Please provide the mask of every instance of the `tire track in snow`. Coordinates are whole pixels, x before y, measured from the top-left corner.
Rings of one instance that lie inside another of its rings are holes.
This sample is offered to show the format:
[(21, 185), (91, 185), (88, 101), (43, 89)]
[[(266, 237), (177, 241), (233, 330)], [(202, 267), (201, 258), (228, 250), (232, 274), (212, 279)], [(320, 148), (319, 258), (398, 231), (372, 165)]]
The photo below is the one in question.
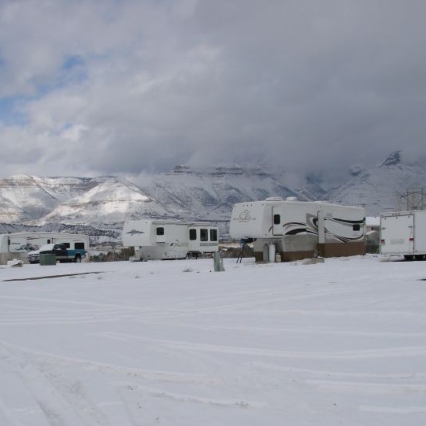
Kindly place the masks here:
[[(166, 424), (188, 424), (192, 425), (204, 423), (198, 418), (192, 418), (191, 413), (197, 413), (198, 408), (193, 405), (203, 405), (203, 411), (208, 414), (210, 409), (220, 408), (226, 411), (213, 411), (217, 415), (221, 415), (224, 419), (230, 416), (237, 416), (249, 419), (254, 410), (261, 410), (269, 405), (263, 402), (234, 398), (218, 398), (203, 396), (202, 395), (168, 391), (140, 385), (130, 384), (132, 385), (122, 385), (117, 387), (117, 392), (128, 411), (128, 415), (132, 420), (135, 425), (152, 425), (165, 423)], [(237, 424), (248, 424), (246, 420)], [(243, 412), (246, 416), (240, 416)], [(165, 405), (168, 409), (164, 410)], [(211, 424), (211, 418), (208, 424)]]
[(401, 394), (405, 395), (422, 394), (426, 394), (426, 383), (421, 383), (417, 384), (408, 382), (402, 383), (379, 383), (352, 381), (341, 381), (319, 380), (306, 380), (305, 383), (315, 386), (316, 388), (330, 391), (345, 392), (356, 392), (366, 394), (379, 394), (388, 395)]
[[(282, 338), (283, 334), (309, 335), (312, 334), (316, 336), (320, 335), (341, 336), (371, 337), (384, 338), (395, 338), (395, 337), (407, 339), (414, 338), (426, 338), (426, 332), (404, 332), (371, 331), (341, 330), (336, 328), (326, 329), (317, 326), (309, 328), (306, 326), (302, 328), (287, 327), (283, 328), (271, 328), (254, 326), (252, 327), (243, 326), (216, 325), (218, 326), (204, 325), (201, 326), (193, 323), (179, 323), (179, 327), (187, 329), (203, 331), (208, 332), (213, 331), (217, 331), (221, 332), (225, 331), (234, 332), (267, 333), (270, 335), (276, 335)], [(168, 325), (175, 326), (177, 321), (171, 321), (169, 322), (163, 321), (162, 325)]]
[[(202, 374), (191, 374), (127, 368), (68, 357), (63, 357), (42, 352), (30, 351), (23, 347), (1, 342), (0, 347), (0, 359), (6, 360), (12, 368), (15, 377), (19, 378), (28, 390), (32, 400), (43, 414), (46, 421), (43, 425), (58, 426), (116, 426), (117, 423), (110, 421), (104, 411), (112, 405), (122, 412), (120, 419), (120, 426), (133, 426), (146, 423), (138, 423), (134, 420), (131, 408), (128, 400), (122, 399), (118, 392), (118, 388), (129, 387), (134, 388), (141, 385), (134, 385), (134, 381), (148, 381), (169, 383), (186, 386), (190, 385), (199, 386), (203, 389), (222, 384), (222, 382)], [(83, 376), (85, 371), (89, 373), (99, 373), (104, 375), (103, 381), (111, 385), (111, 379), (107, 376), (124, 378), (125, 385), (115, 386), (117, 401), (108, 400), (97, 403), (91, 402), (90, 397), (85, 390), (83, 384), (74, 377)], [(182, 395), (154, 387), (145, 386), (142, 391), (151, 398), (167, 397), (179, 402), (193, 402), (217, 405), (232, 405), (234, 401), (218, 401), (208, 398), (204, 399), (196, 395)], [(19, 423), (8, 423), (4, 422), (0, 426), (27, 426)], [(3, 420), (0, 410), (0, 421)], [(72, 382), (68, 377), (73, 377)]]
[(400, 347), (377, 349), (371, 349), (347, 351), (321, 352), (285, 351), (280, 350), (230, 346), (196, 343), (184, 341), (176, 341), (159, 339), (113, 332), (96, 333), (97, 336), (111, 339), (138, 340), (145, 341), (177, 350), (211, 352), (235, 355), (247, 355), (265, 357), (294, 358), (305, 359), (325, 359), (329, 360), (336, 359), (346, 360), (361, 359), (386, 358), (405, 357), (426, 356), (426, 346), (412, 347)]
[(358, 408), (362, 411), (371, 413), (390, 414), (413, 414), (426, 413), (426, 406), (409, 406), (399, 407), (391, 406), (393, 407), (387, 406), (362, 405)]
[(257, 368), (261, 369), (274, 370), (278, 372), (291, 373), (296, 373), (303, 376), (314, 377), (318, 377), (347, 378), (351, 378), (356, 379), (360, 378), (365, 379), (392, 380), (410, 380), (415, 379), (417, 380), (422, 379), (426, 382), (426, 372), (404, 373), (399, 372), (381, 373), (365, 373), (355, 372), (357, 373), (348, 372), (325, 370), (317, 370), (294, 367), (289, 367), (262, 362), (256, 362), (258, 361), (249, 363), (251, 368)]
[(372, 395), (385, 395), (389, 397), (396, 395), (415, 396), (421, 396), (426, 394), (426, 373), (399, 373), (395, 372), (389, 373), (369, 373), (347, 372), (323, 370), (315, 370), (299, 368), (287, 367), (259, 362), (255, 362), (246, 365), (250, 368), (257, 368), (260, 375), (265, 370), (271, 370), (277, 373), (283, 373), (284, 380), (296, 380), (304, 385), (308, 385), (320, 390), (320, 392), (331, 392), (335, 394), (349, 393), (353, 395), (358, 394), (369, 398)]
[(54, 371), (51, 364), (44, 362), (40, 362), (29, 354), (6, 347), (3, 343), (0, 352), (0, 358), (11, 366), (14, 376), (18, 378), (25, 386), (33, 400), (44, 414), (46, 425), (57, 426), (100, 426), (113, 426), (104, 414), (90, 398), (85, 391), (81, 383), (77, 381), (70, 382)]
[(24, 426), (24, 424), (18, 420), (16, 420), (16, 416), (15, 416), (10, 408), (6, 406), (6, 405), (1, 398), (0, 401), (0, 425), (3, 426)]
[(132, 307), (120, 305), (98, 304), (91, 304), (81, 303), (81, 305), (68, 305), (66, 301), (61, 301), (58, 306), (55, 302), (52, 307), (46, 307), (40, 308), (23, 306), (15, 307), (13, 311), (0, 313), (0, 326), (40, 325), (61, 324), (79, 324), (89, 322), (109, 322), (128, 319), (131, 320), (147, 320), (159, 318), (163, 318), (167, 309), (163, 311), (159, 308), (143, 307)]
[(171, 371), (146, 370), (135, 368), (122, 367), (115, 365), (77, 358), (68, 357), (35, 351), (31, 351), (16, 345), (1, 342), (0, 344), (10, 352), (15, 352), (21, 356), (33, 359), (35, 363), (42, 364), (47, 364), (54, 366), (73, 368), (89, 372), (94, 371), (120, 377), (130, 377), (143, 379), (176, 383), (213, 385), (217, 385), (221, 383), (219, 379), (201, 374), (172, 372)]

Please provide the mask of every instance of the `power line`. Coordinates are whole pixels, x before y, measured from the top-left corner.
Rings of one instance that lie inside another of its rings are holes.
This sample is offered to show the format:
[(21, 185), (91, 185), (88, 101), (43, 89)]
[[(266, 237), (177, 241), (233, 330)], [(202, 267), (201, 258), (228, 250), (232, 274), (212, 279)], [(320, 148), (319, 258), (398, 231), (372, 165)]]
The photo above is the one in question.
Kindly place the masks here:
[(405, 203), (407, 211), (412, 210), (425, 210), (425, 192), (424, 188), (419, 188), (417, 189), (407, 189), (406, 193), (400, 196), (400, 203), (401, 207)]

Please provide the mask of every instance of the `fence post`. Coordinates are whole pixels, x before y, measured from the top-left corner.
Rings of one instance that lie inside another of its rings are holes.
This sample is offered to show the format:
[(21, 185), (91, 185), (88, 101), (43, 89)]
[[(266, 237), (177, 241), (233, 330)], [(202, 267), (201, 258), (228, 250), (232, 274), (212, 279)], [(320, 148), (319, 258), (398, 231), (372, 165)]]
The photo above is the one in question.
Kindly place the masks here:
[(213, 259), (214, 261), (214, 271), (217, 272), (224, 271), (223, 263), (223, 259), (220, 258), (220, 253), (215, 251)]

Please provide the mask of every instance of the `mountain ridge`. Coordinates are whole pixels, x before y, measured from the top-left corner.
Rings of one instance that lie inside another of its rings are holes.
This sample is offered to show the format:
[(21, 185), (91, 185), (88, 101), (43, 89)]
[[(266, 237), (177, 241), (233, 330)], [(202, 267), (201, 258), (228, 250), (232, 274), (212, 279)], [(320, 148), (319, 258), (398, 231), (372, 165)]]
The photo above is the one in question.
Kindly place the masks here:
[(285, 170), (273, 169), (256, 165), (224, 165), (203, 169), (180, 165), (171, 172), (131, 178), (120, 176), (102, 176), (90, 178), (78, 177), (41, 177), (25, 175), (17, 175), (0, 180), (0, 232), (14, 232), (18, 229), (33, 229), (52, 230), (63, 229), (89, 232), (98, 238), (119, 238), (124, 220), (147, 218), (165, 219), (208, 220), (219, 224), (222, 232), (226, 233), (232, 207), (235, 203), (260, 200), (273, 196), (285, 198), (292, 196), (307, 201), (322, 200), (341, 204), (364, 206), (367, 215), (374, 216), (386, 211), (403, 209), (404, 195), (410, 188), (422, 188), (426, 180), (426, 166), (404, 164), (401, 151), (394, 151), (380, 164), (370, 168), (355, 167), (348, 173), (346, 181), (340, 182), (336, 181), (332, 189), (325, 188), (321, 176), (312, 174), (302, 177), (288, 174)]

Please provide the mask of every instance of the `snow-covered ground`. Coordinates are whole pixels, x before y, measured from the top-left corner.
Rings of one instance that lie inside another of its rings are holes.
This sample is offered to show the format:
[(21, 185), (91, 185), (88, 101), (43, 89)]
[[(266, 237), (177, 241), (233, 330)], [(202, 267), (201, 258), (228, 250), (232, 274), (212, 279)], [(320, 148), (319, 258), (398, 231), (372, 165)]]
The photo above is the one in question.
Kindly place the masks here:
[[(299, 425), (329, 426), (334, 425), (426, 425), (426, 262), (385, 262), (382, 257), (372, 256), (328, 259), (322, 264), (289, 263), (256, 265), (249, 259), (238, 265), (234, 259), (224, 259), (225, 272), (214, 272), (212, 260), (95, 263), (48, 266), (26, 265), (20, 268), (0, 267), (0, 426), (86, 426), (192, 425), (196, 426)], [(57, 277), (49, 277), (60, 274), (82, 274)]]

